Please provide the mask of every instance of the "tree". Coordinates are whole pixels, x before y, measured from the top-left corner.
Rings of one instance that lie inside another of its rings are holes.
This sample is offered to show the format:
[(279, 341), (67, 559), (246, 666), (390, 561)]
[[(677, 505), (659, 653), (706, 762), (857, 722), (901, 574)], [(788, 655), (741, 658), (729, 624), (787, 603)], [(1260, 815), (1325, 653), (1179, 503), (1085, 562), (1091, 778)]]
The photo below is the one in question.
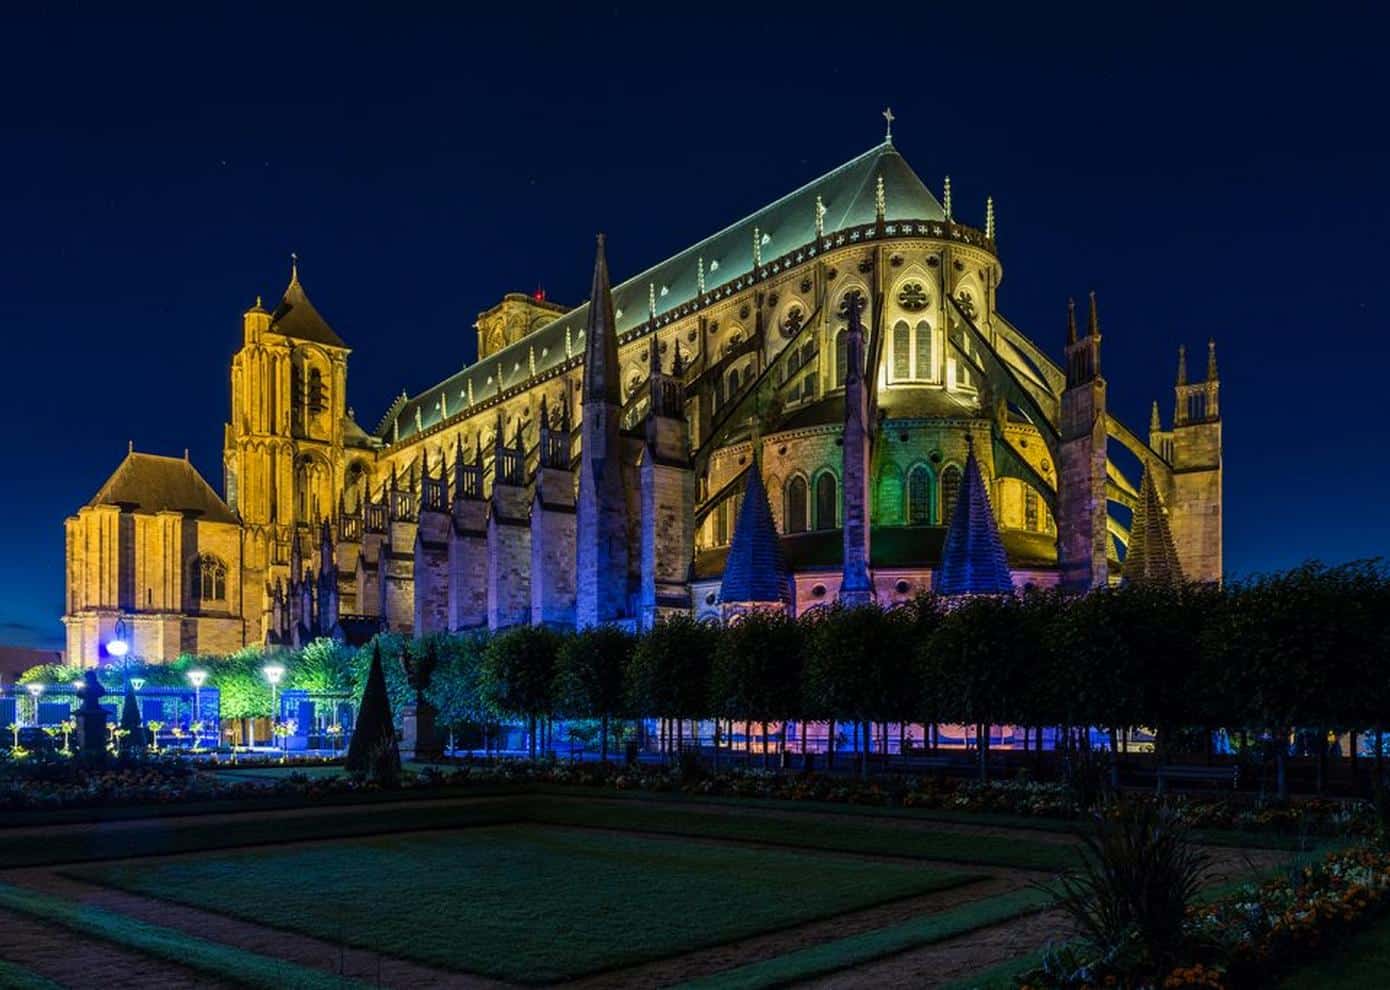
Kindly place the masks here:
[(724, 630), (717, 640), (710, 677), (710, 711), (717, 715), (761, 723), (764, 766), (769, 762), (768, 720), (777, 720), (784, 725), (788, 719), (800, 718), (804, 711), (800, 690), (803, 650), (800, 626), (782, 612), (755, 611), (744, 615)]
[(556, 656), (561, 642), (560, 634), (545, 626), (518, 626), (498, 634), (489, 641), (484, 651), (481, 680), (484, 697), (496, 712), (526, 719), (528, 727), (529, 756), (536, 756), (536, 730), (538, 719), (553, 712), (552, 688), (554, 680)]
[(354, 775), (361, 776), (385, 786), (393, 786), (399, 781), (400, 757), (379, 647), (374, 647), (356, 724), (345, 762), (346, 769)]
[(860, 773), (868, 777), (867, 741), (870, 721), (882, 716), (880, 684), (885, 680), (880, 666), (888, 651), (907, 649), (901, 637), (909, 625), (898, 617), (892, 618), (875, 605), (849, 607), (837, 605), (819, 615), (805, 628), (806, 655), (805, 688), (808, 708), (828, 719), (832, 744), (830, 757), (833, 761), (833, 739), (836, 717), (848, 716), (863, 728), (866, 745)]
[(288, 687), (315, 693), (328, 693), (352, 690), (353, 682), (353, 661), (356, 651), (342, 643), (330, 638), (317, 638), (293, 655), (289, 664), (286, 683)]
[(133, 751), (143, 750), (146, 744), (145, 733), (134, 689), (127, 681), (125, 691), (120, 726), (123, 733), (124, 746)]
[(626, 713), (625, 677), (636, 645), (634, 637), (617, 626), (602, 625), (581, 630), (565, 639), (557, 653), (554, 692), (557, 709), (563, 714), (578, 718), (597, 716), (600, 720), (600, 759), (606, 763), (608, 756), (610, 719)]
[(438, 655), (438, 665), (425, 691), (426, 698), (435, 708), (442, 723), (452, 728), (463, 723), (485, 724), (492, 714), (484, 699), (481, 684), (482, 657), (487, 643), (487, 634), (482, 632), (468, 632), (434, 637), (434, 642)]
[(676, 719), (679, 734), (680, 720), (688, 718), (698, 719), (711, 714), (710, 678), (715, 645), (721, 631), (716, 627), (701, 623), (686, 614), (661, 619), (637, 643), (629, 669), (626, 688), (630, 706), (637, 715), (652, 715)]

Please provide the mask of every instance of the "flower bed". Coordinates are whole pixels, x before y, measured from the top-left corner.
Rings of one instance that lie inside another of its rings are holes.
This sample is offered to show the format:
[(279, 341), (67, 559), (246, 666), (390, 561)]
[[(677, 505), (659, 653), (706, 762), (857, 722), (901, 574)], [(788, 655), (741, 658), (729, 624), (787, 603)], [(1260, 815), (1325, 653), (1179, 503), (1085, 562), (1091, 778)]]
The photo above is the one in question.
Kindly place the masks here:
[(1136, 979), (1124, 946), (1098, 956), (1075, 944), (1049, 951), (1042, 966), (1019, 976), (1017, 986), (1034, 990), (1073, 990), (1118, 986), (1172, 990), (1207, 988), (1238, 990), (1276, 985), (1279, 974), (1295, 963), (1327, 951), (1331, 943), (1390, 908), (1390, 851), (1370, 844), (1334, 851), (1317, 862), (1292, 868), (1276, 879), (1243, 887), (1234, 894), (1189, 909), (1185, 932), (1189, 960), (1156, 979)]

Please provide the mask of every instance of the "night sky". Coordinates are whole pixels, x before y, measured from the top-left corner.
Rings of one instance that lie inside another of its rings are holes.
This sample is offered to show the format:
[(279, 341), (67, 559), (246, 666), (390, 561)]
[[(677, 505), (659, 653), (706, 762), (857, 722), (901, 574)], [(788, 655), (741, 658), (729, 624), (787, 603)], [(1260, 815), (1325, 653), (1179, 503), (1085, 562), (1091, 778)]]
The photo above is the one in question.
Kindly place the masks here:
[(755, 16), (764, 6), (673, 5), (680, 13), (655, 18), (624, 6), (514, 20), (344, 14), (323, 6), (232, 7), (177, 19), (106, 18), (97, 5), (65, 4), (62, 16), (3, 19), (0, 290), (5, 376), (0, 402), (8, 442), (0, 471), (0, 643), (62, 645), (63, 518), (89, 499), (134, 441), (139, 450), (190, 455), (219, 492), (230, 357), (241, 341), (240, 315), (260, 293), (272, 306), (285, 287), (292, 250), (314, 303), (350, 345), (349, 401), (369, 431), (402, 387), (418, 392), (474, 358), (473, 319), (506, 292), (545, 288), (553, 300), (580, 304), (588, 290), (595, 230), (605, 230), (616, 281), (652, 264), (880, 142), (886, 105), (892, 105), (896, 146), (933, 190), (950, 173), (958, 218), (982, 226), (985, 195), (995, 196), (1004, 273), (1000, 309), (1055, 357), (1060, 353), (1066, 297), (1098, 290), (1112, 409), (1143, 434), (1154, 397), (1170, 421), (1176, 345), (1187, 342), (1200, 378), (1209, 335), (1218, 338), (1226, 445), (1226, 562), (1230, 574), (1390, 551), (1383, 432), (1387, 247), (1386, 24), (1358, 8), (1306, 7), (1307, 18), (1206, 7), (1179, 18), (1173, 5), (1009, 14), (1008, 6), (970, 4), (958, 20), (927, 4), (852, 6), (856, 16), (823, 14), (818, 4)]

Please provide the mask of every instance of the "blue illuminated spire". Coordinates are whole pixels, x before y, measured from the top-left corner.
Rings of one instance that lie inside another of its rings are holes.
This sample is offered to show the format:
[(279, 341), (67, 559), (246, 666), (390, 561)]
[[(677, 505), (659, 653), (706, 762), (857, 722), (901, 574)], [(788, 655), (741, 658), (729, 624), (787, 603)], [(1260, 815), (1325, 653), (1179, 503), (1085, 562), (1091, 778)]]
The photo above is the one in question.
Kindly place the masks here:
[(984, 482), (972, 444), (966, 460), (961, 488), (948, 526), (940, 567), (933, 575), (933, 590), (940, 595), (991, 594), (1010, 594), (1013, 590), (1012, 578)]
[(748, 470), (744, 494), (725, 566), (720, 592), (720, 601), (727, 604), (750, 603), (790, 603), (789, 572), (772, 516), (768, 499), (758, 464), (754, 463)]

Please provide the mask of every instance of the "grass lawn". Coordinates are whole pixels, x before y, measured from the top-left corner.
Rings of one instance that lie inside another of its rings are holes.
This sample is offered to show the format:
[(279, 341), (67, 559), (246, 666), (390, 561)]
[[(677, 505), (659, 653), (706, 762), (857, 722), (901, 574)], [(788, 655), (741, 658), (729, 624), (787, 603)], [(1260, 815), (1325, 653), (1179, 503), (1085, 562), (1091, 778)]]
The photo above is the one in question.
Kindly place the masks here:
[(451, 834), (395, 836), (168, 861), (78, 868), (74, 875), (146, 894), (452, 969), (530, 983), (548, 982), (664, 957), (964, 882), (969, 878), (913, 864), (886, 865), (847, 858), (530, 825), (474, 828)]
[(924, 828), (906, 828), (870, 818), (859, 820), (816, 820), (789, 808), (781, 814), (765, 813), (738, 814), (715, 808), (657, 806), (646, 802), (616, 800), (550, 801), (538, 796), (528, 801), (530, 819), (557, 824), (592, 826), (732, 840), (754, 841), (788, 846), (1051, 871), (1071, 870), (1077, 863), (1077, 849), (1066, 844)]

